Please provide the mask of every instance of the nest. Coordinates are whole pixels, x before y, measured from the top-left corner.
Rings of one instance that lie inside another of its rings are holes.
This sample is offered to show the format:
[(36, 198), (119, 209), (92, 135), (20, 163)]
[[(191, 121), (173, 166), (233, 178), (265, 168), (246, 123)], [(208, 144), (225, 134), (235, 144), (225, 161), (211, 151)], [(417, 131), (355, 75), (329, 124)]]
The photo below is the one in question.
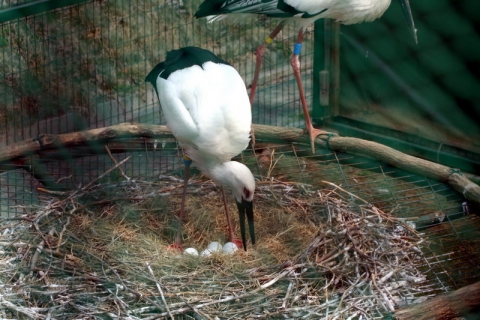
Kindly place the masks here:
[[(0, 290), (1, 317), (6, 318), (25, 318), (48, 319), (52, 318), (87, 319), (99, 318), (146, 319), (176, 318), (191, 319), (321, 318), (373, 318), (390, 312), (400, 305), (412, 302), (426, 277), (417, 269), (422, 259), (421, 245), (424, 240), (403, 221), (331, 183), (323, 182), (324, 189), (313, 189), (310, 185), (272, 179), (258, 182), (255, 198), (257, 245), (246, 252), (240, 250), (232, 255), (214, 254), (206, 258), (182, 255), (166, 249), (173, 240), (176, 225), (175, 215), (180, 205), (182, 180), (172, 176), (162, 176), (158, 181), (141, 181), (129, 179), (115, 183), (101, 183), (99, 178), (85, 186), (69, 193), (44, 194), (41, 207), (24, 207), (25, 214), (2, 222)], [(187, 203), (188, 221), (184, 227), (184, 246), (205, 246), (210, 242), (225, 240), (226, 228), (220, 190), (210, 181), (195, 175), (190, 182)]]

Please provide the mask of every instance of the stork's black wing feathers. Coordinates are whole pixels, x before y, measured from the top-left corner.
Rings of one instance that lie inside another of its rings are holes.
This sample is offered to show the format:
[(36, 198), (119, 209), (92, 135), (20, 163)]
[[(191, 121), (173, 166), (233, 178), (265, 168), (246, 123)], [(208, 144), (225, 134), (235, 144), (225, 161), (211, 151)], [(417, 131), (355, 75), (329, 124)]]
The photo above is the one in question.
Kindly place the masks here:
[(166, 79), (175, 71), (184, 69), (196, 65), (201, 67), (206, 62), (210, 61), (216, 63), (230, 65), (227, 62), (219, 58), (211, 52), (197, 47), (190, 46), (167, 52), (167, 56), (166, 60), (156, 65), (146, 77), (145, 81), (152, 83), (155, 88), (156, 86), (156, 81), (159, 76)]
[(200, 6), (198, 10), (195, 14), (196, 18), (233, 13), (245, 13), (264, 14), (273, 17), (290, 17), (304, 13), (287, 4), (284, 0), (205, 0)]

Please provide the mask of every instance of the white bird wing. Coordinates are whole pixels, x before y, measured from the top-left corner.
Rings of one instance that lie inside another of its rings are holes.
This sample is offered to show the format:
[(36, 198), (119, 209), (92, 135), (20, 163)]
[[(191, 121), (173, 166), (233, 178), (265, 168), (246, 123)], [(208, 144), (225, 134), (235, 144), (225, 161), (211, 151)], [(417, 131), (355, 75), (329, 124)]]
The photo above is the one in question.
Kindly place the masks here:
[[(296, 17), (309, 18), (320, 14), (336, 3), (343, 2), (348, 4), (349, 0), (228, 0), (224, 1), (212, 0), (206, 0), (200, 5), (199, 9), (195, 14), (196, 17), (211, 16), (216, 16), (220, 15), (242, 13), (261, 14), (265, 14), (272, 17), (283, 17), (281, 18)], [(210, 18), (210, 20), (214, 20), (216, 18)]]
[[(169, 80), (158, 77), (157, 82), (158, 93), (159, 99), (163, 113), (166, 119), (167, 125), (178, 141), (192, 141), (198, 134), (199, 130), (197, 124), (192, 116), (191, 111), (186, 107), (185, 103), (192, 104), (190, 101), (184, 101), (185, 97), (181, 98), (181, 86)], [(184, 85), (189, 85), (187, 81)]]
[(390, 4), (391, 0), (225, 0), (206, 0), (200, 5), (199, 9), (195, 14), (196, 17), (202, 17), (206, 16), (209, 22), (223, 19), (228, 14), (246, 13), (257, 14), (264, 14), (273, 17), (287, 18), (291, 17), (307, 19), (309, 23), (320, 18), (330, 18), (345, 24), (353, 24), (377, 19), (383, 14)]

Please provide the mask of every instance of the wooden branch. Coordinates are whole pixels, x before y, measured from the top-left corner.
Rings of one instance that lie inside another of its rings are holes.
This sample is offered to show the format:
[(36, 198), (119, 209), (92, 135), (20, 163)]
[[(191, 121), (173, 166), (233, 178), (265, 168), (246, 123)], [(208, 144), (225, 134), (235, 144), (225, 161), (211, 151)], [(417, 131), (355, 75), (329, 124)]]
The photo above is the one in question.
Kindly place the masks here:
[[(152, 138), (173, 137), (166, 126), (138, 124), (130, 123), (123, 123), (117, 125), (84, 131), (55, 135), (46, 134), (41, 136), (37, 139), (29, 139), (4, 148), (0, 149), (0, 162), (9, 161), (43, 151), (59, 149), (66, 147), (89, 145), (97, 145), (121, 138), (150, 137)], [(99, 146), (103, 149), (103, 145)]]
[[(409, 155), (384, 145), (374, 142), (356, 138), (335, 136), (328, 137), (325, 135), (319, 135), (315, 142), (317, 148), (327, 148), (327, 144), (329, 150), (347, 152), (367, 156), (387, 163), (398, 168), (449, 184), (453, 189), (462, 194), (468, 200), (480, 207), (480, 187), (456, 170), (449, 167)], [(268, 126), (262, 125), (255, 125), (254, 128), (256, 138), (274, 141), (301, 142), (308, 143), (308, 139), (301, 129)]]
[[(329, 150), (347, 152), (367, 156), (387, 163), (401, 169), (449, 184), (455, 190), (464, 195), (466, 199), (480, 207), (480, 187), (459, 172), (449, 167), (426, 160), (411, 156), (381, 144), (356, 138), (320, 135), (315, 142), (317, 148), (328, 148)], [(44, 151), (62, 149), (66, 147), (81, 146), (97, 146), (104, 151), (103, 144), (119, 139), (132, 138), (172, 138), (171, 133), (166, 126), (129, 123), (123, 123), (117, 125), (80, 132), (55, 135), (43, 135), (34, 140), (28, 140), (0, 149), (0, 163), (4, 163), (33, 154), (38, 154)], [(260, 125), (254, 125), (256, 139), (275, 142), (301, 142), (309, 144), (309, 140), (302, 129)]]
[(420, 320), (433, 319), (440, 320), (459, 319), (463, 318), (469, 319), (473, 319), (473, 316), (478, 315), (480, 308), (480, 282), (475, 283), (452, 292), (435, 297), (422, 303), (409, 306), (399, 310), (394, 313), (393, 318), (400, 320)]

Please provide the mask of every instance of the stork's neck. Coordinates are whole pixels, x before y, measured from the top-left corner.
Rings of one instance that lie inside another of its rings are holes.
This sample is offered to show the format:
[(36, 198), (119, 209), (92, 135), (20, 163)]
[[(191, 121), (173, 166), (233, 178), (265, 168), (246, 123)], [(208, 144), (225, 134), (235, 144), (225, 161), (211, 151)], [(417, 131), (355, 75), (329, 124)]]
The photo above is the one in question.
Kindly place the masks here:
[(233, 178), (232, 180), (233, 173), (234, 175), (235, 166), (233, 161), (229, 161), (219, 164), (218, 164), (209, 168), (205, 168), (206, 174), (213, 180), (217, 183), (228, 188), (232, 188)]

